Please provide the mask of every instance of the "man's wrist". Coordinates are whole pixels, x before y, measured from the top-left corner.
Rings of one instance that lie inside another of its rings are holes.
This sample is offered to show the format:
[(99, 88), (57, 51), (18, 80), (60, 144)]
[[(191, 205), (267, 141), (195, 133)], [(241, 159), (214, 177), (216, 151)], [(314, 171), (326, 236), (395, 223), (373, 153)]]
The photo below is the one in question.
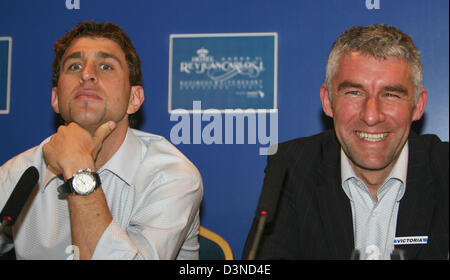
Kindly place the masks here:
[(79, 170), (70, 178), (66, 180), (62, 185), (58, 187), (58, 192), (61, 194), (70, 194), (68, 195), (74, 194), (84, 196), (88, 196), (101, 186), (101, 181), (100, 177), (97, 172), (93, 172), (88, 168), (83, 170)]
[(91, 163), (86, 162), (85, 164), (81, 163), (77, 164), (74, 164), (65, 168), (63, 168), (63, 173), (64, 181), (66, 181), (73, 177), (75, 173), (76, 173), (80, 170), (84, 170), (89, 169), (93, 172), (96, 172), (95, 166), (92, 161)]

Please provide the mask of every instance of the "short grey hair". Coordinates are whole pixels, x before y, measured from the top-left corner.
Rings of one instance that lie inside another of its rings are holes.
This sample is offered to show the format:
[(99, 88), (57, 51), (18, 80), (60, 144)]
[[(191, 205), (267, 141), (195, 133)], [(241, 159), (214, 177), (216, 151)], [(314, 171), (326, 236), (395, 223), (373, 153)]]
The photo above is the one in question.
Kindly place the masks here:
[(337, 70), (340, 57), (344, 54), (355, 51), (360, 52), (365, 55), (373, 57), (377, 59), (383, 60), (390, 56), (394, 56), (405, 60), (410, 67), (411, 73), (415, 88), (415, 100), (416, 102), (423, 86), (423, 71), (420, 59), (420, 54), (413, 42), (410, 36), (404, 33), (392, 26), (388, 26), (384, 24), (375, 24), (368, 26), (358, 26), (352, 27), (342, 33), (340, 37), (334, 42), (328, 57), (326, 71), (325, 83), (327, 87), (330, 100), (332, 100), (332, 93), (331, 82)]

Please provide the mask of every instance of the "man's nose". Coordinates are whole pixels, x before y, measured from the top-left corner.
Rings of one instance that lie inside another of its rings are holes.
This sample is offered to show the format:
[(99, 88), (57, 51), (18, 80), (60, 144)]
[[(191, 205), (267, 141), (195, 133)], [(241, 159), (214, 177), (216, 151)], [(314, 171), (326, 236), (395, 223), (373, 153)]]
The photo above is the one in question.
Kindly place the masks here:
[(80, 83), (86, 82), (90, 81), (95, 83), (97, 81), (95, 65), (92, 63), (87, 63), (83, 69), (81, 73)]
[(369, 97), (364, 103), (360, 113), (360, 119), (365, 122), (368, 126), (373, 126), (380, 122), (382, 122), (385, 120), (385, 116), (383, 112), (382, 111), (382, 106), (379, 101), (377, 97)]

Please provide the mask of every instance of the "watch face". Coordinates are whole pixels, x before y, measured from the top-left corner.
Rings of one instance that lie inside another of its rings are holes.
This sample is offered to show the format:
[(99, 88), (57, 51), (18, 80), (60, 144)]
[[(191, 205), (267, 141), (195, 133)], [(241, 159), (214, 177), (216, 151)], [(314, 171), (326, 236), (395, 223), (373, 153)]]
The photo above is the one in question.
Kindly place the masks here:
[(82, 195), (84, 194), (88, 194), (94, 190), (96, 183), (94, 178), (91, 174), (87, 173), (80, 173), (82, 174), (77, 174), (74, 176), (72, 184), (74, 189), (77, 193)]

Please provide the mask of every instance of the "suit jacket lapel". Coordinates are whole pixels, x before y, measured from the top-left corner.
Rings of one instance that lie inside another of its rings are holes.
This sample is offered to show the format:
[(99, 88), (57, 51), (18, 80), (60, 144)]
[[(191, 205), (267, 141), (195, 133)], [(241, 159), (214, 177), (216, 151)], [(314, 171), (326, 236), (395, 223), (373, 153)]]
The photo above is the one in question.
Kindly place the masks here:
[[(396, 231), (396, 237), (419, 236), (424, 236), (428, 235), (430, 224), (432, 217), (434, 205), (433, 191), (433, 177), (430, 168), (430, 163), (427, 162), (427, 153), (426, 149), (417, 147), (416, 139), (413, 137), (409, 137), (409, 153), (407, 179), (405, 193), (400, 202)], [(414, 259), (418, 253), (425, 245), (404, 245), (395, 247), (405, 251), (405, 259)]]
[(321, 168), (317, 169), (318, 175), (318, 184), (316, 189), (318, 201), (319, 210), (326, 233), (327, 242), (332, 254), (329, 258), (344, 259), (350, 259), (354, 246), (353, 228), (352, 215), (350, 201), (343, 190), (341, 185), (340, 160), (340, 148), (334, 133), (329, 142), (324, 144), (323, 149)]

